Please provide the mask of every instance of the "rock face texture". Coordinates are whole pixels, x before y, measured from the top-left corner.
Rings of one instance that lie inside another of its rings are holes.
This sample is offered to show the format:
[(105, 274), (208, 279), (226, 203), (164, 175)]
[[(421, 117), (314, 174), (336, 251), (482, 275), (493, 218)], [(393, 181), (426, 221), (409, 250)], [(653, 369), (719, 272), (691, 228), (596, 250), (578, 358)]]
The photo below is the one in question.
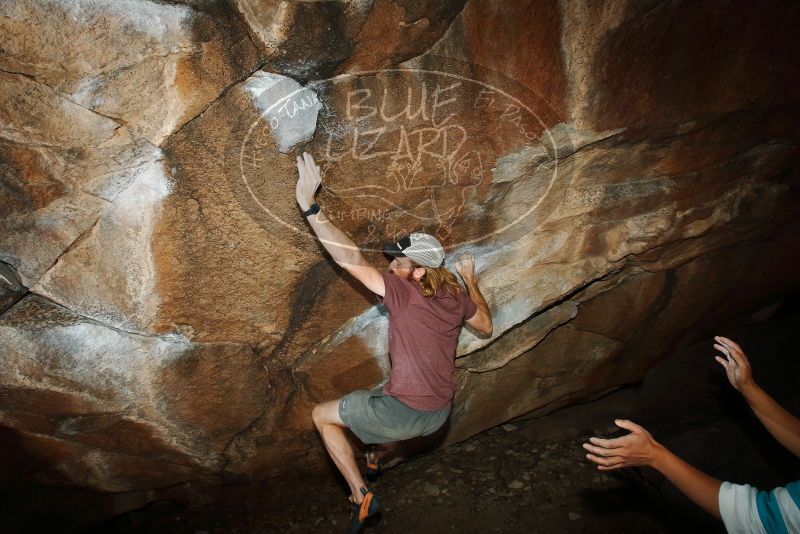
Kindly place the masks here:
[(39, 0), (3, 2), (0, 13), (0, 423), (15, 445), (2, 462), (4, 478), (117, 492), (166, 487), (182, 482), (231, 483), (294, 472), (326, 469), (324, 451), (309, 419), (313, 404), (378, 384), (388, 376), (387, 313), (370, 293), (333, 264), (302, 219), (294, 202), (295, 154), (307, 149), (323, 167), (324, 187), (318, 198), (331, 219), (363, 246), (369, 259), (384, 269), (379, 243), (421, 227), (441, 237), (451, 262), (459, 252), (475, 253), (481, 286), (494, 312), (494, 334), (487, 340), (464, 330), (458, 345), (455, 405), (443, 444), (452, 443), (516, 416), (585, 399), (641, 378), (649, 367), (725, 321), (773, 302), (800, 287), (798, 199), (798, 54), (793, 38), (799, 8), (782, 2), (753, 3), (493, 1), (150, 1)]

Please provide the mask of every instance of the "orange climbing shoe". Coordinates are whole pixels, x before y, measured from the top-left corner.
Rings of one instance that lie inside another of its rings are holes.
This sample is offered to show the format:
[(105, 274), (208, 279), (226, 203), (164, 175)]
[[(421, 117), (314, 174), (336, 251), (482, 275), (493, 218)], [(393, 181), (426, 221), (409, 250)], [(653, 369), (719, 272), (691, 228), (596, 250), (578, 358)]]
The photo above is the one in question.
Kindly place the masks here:
[(375, 516), (379, 509), (379, 501), (376, 495), (363, 486), (360, 490), (363, 496), (362, 502), (357, 504), (351, 501), (351, 517), (348, 530), (348, 534), (357, 534), (361, 532), (366, 521), (370, 518)]

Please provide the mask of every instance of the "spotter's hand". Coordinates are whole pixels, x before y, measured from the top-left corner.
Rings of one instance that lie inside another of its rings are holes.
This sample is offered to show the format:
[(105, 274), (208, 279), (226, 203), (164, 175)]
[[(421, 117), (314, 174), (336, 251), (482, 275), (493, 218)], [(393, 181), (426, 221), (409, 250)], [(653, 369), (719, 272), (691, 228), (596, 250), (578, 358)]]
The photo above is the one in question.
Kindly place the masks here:
[(598, 465), (598, 470), (611, 470), (624, 467), (643, 466), (651, 466), (662, 452), (664, 448), (657, 443), (649, 432), (642, 427), (628, 420), (616, 420), (614, 424), (631, 432), (627, 435), (612, 439), (604, 439), (596, 437), (591, 437), (588, 443), (583, 443), (583, 448), (588, 452), (587, 459)]
[(716, 335), (714, 347), (724, 355), (724, 358), (718, 355), (714, 357), (725, 369), (727, 377), (732, 386), (741, 392), (743, 388), (746, 388), (753, 384), (751, 368), (747, 357), (738, 344), (727, 338)]

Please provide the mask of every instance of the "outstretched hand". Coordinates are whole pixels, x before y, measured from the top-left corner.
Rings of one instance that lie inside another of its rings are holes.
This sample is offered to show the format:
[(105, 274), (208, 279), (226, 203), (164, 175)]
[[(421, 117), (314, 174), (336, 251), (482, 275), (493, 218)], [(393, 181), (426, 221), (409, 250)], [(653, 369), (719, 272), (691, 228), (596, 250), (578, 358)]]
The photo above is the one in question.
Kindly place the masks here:
[(474, 277), (474, 262), (475, 264), (474, 255), (466, 253), (459, 255), (455, 263), (455, 268), (459, 274), (465, 281), (470, 278)]
[(751, 368), (747, 357), (738, 344), (727, 338), (716, 335), (715, 340), (714, 348), (721, 352), (725, 357), (715, 356), (715, 358), (725, 369), (727, 377), (732, 386), (741, 392), (745, 388), (753, 384)]
[(296, 187), (296, 199), (301, 209), (305, 212), (313, 203), (316, 192), (321, 183), (320, 167), (317, 166), (312, 156), (305, 151), (302, 156), (297, 156), (298, 179)]
[(605, 439), (594, 437), (589, 438), (590, 443), (584, 443), (583, 448), (590, 452), (585, 456), (597, 465), (599, 470), (607, 471), (624, 467), (641, 466), (651, 466), (656, 460), (658, 455), (663, 448), (655, 441), (650, 433), (642, 427), (628, 420), (615, 420), (616, 425), (631, 432), (627, 435), (612, 439)]

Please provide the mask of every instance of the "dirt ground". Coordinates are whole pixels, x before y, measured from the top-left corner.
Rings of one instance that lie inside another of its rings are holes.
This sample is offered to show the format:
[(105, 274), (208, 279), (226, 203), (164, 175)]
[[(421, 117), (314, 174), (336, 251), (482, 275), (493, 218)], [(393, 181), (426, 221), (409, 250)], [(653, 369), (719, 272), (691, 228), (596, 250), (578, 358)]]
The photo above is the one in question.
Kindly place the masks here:
[[(564, 409), (547, 416), (520, 421), (497, 427), (448, 448), (422, 455), (388, 470), (372, 486), (382, 503), (381, 517), (364, 531), (377, 533), (438, 532), (482, 533), (489, 532), (645, 532), (654, 533), (678, 531), (674, 515), (640, 490), (635, 473), (601, 473), (585, 460), (581, 444), (589, 435), (608, 435), (614, 431), (613, 418), (626, 415), (635, 396), (632, 387), (615, 392), (597, 401)], [(161, 502), (116, 518), (95, 528), (91, 532), (145, 533), (262, 533), (283, 532), (314, 533), (344, 532), (349, 515), (345, 487), (328, 478), (304, 479), (278, 488), (274, 484), (231, 488), (225, 497), (207, 505), (189, 507)], [(686, 531), (686, 521), (681, 521), (680, 530)]]

